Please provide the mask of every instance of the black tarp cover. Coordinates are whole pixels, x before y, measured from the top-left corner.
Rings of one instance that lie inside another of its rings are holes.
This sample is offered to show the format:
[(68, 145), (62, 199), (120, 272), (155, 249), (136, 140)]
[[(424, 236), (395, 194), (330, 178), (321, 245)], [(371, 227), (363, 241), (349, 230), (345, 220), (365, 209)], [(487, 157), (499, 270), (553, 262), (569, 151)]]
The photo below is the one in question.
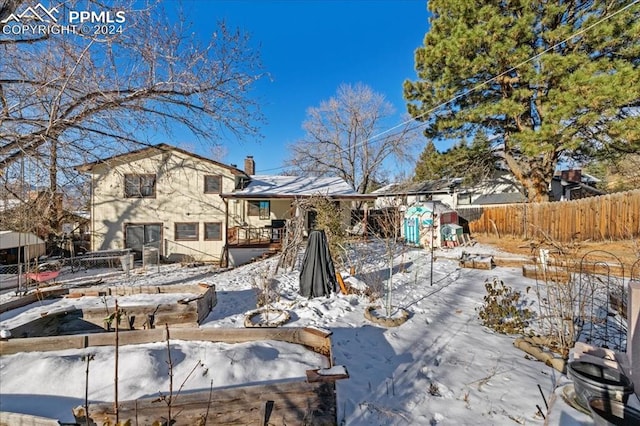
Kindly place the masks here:
[(327, 242), (326, 234), (321, 230), (312, 230), (309, 235), (307, 247), (305, 253), (300, 273), (300, 294), (305, 297), (311, 298), (323, 296), (327, 296), (332, 292), (336, 292), (337, 282), (334, 266)]

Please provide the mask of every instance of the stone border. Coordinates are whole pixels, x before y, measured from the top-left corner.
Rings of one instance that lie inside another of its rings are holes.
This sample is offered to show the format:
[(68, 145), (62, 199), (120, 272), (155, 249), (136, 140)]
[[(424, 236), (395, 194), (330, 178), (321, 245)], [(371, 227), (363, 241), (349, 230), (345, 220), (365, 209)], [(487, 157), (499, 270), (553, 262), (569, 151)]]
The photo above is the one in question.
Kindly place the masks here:
[(270, 312), (279, 313), (279, 320), (271, 322), (266, 323), (262, 322), (254, 322), (253, 319), (257, 316), (264, 313), (268, 309), (259, 309), (246, 314), (244, 320), (244, 326), (248, 328), (259, 327), (278, 327), (290, 321), (290, 315), (288, 311), (281, 309), (269, 309)]
[(395, 318), (377, 316), (373, 315), (373, 311), (381, 309), (385, 309), (380, 306), (372, 306), (367, 307), (364, 312), (365, 318), (374, 323), (382, 325), (386, 327), (395, 327), (399, 326), (408, 320), (410, 313), (405, 309), (397, 306), (393, 306), (394, 309), (401, 311), (402, 315), (399, 317), (393, 317)]

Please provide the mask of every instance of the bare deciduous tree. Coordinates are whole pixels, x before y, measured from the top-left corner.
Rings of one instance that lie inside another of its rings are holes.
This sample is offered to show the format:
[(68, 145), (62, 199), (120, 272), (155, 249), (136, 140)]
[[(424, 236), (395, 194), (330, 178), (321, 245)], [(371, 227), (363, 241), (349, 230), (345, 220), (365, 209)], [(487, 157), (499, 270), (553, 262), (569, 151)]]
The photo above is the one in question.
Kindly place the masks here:
[(406, 160), (409, 149), (416, 141), (416, 135), (407, 124), (391, 130), (389, 120), (394, 112), (392, 105), (380, 94), (363, 84), (350, 85), (344, 84), (338, 88), (336, 95), (328, 100), (321, 102), (320, 106), (308, 108), (307, 120), (302, 124), (307, 136), (289, 146), (290, 156), (287, 161), (287, 165), (296, 170), (313, 175), (334, 175), (342, 178), (351, 185), (353, 189), (360, 193), (368, 193), (375, 183), (382, 181), (385, 170), (385, 161), (401, 162)]
[[(205, 143), (215, 145), (230, 134), (238, 138), (257, 135), (262, 116), (256, 102), (249, 96), (253, 84), (265, 75), (261, 69), (258, 52), (252, 49), (246, 36), (219, 23), (205, 43), (201, 34), (194, 33), (180, 13), (163, 10), (160, 2), (147, 4), (131, 1), (128, 6), (119, 5), (117, 10), (122, 12), (127, 20), (120, 25), (120, 32), (104, 34), (46, 32), (42, 35), (13, 34), (10, 30), (0, 32), (0, 174), (6, 187), (13, 188), (24, 175), (20, 159), (26, 159), (34, 169), (26, 186), (46, 187), (51, 196), (76, 183), (77, 174), (73, 172), (73, 166), (148, 145), (150, 140), (159, 135), (165, 137), (186, 130)], [(103, 3), (71, 0), (57, 7), (60, 19), (55, 22), (34, 22), (49, 28), (61, 27), (70, 10), (106, 10)], [(12, 13), (19, 14), (28, 4), (19, 0), (3, 0), (0, 4), (0, 18), (5, 21)], [(9, 21), (0, 24), (0, 31), (15, 23)]]

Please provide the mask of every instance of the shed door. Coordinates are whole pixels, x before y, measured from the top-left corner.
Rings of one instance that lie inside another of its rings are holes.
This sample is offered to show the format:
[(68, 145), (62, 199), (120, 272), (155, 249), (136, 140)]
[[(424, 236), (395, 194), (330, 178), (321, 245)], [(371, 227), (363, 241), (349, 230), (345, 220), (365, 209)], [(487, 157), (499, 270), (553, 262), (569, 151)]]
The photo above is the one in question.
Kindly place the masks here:
[(416, 244), (416, 245), (420, 243), (419, 222), (418, 217), (408, 217), (404, 219), (405, 240), (410, 244)]

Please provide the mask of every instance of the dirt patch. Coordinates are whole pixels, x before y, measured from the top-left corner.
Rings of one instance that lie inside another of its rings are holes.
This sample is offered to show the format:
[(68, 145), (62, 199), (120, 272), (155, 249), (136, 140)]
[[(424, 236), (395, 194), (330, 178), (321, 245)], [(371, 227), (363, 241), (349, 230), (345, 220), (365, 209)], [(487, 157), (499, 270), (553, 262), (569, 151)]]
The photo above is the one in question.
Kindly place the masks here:
[[(508, 236), (498, 237), (491, 235), (485, 235), (479, 234), (473, 236), (474, 240), (481, 244), (492, 245), (506, 252), (526, 256), (536, 255), (540, 248), (548, 249), (553, 253), (561, 253), (571, 258), (579, 260), (589, 252), (589, 259), (604, 259), (611, 258), (612, 255), (618, 258), (624, 265), (626, 271), (631, 271), (631, 266), (640, 259), (640, 239), (596, 242), (590, 241), (581, 242), (561, 243), (555, 242), (551, 243), (539, 240), (535, 240), (529, 239), (525, 240)], [(636, 264), (633, 271), (635, 277), (640, 276), (640, 264)]]

